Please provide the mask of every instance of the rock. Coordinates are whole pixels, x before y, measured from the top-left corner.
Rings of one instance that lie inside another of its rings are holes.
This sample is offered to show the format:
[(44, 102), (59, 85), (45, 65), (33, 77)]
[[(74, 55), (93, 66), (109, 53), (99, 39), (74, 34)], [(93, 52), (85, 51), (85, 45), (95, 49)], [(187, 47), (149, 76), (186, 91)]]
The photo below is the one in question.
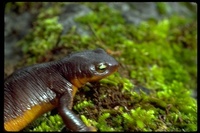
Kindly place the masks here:
[(76, 32), (81, 35), (88, 34), (86, 35), (90, 34), (89, 32), (82, 29), (76, 21), (75, 23), (75, 18), (86, 15), (87, 14), (92, 11), (87, 7), (86, 6), (79, 4), (77, 4), (73, 3), (75, 4), (70, 4), (66, 5), (63, 7), (62, 8), (61, 15), (60, 13), (59, 19), (59, 23), (61, 23), (63, 25), (64, 29), (62, 33), (62, 34), (66, 34), (73, 26), (76, 26)]

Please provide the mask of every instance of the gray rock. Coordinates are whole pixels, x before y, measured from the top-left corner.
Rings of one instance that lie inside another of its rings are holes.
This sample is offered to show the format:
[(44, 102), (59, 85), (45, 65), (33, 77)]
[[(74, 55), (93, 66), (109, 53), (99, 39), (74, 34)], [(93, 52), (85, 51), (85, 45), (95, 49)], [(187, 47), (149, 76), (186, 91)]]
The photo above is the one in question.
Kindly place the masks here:
[(66, 5), (63, 7), (62, 8), (61, 15), (60, 13), (59, 20), (57, 21), (63, 25), (64, 29), (62, 33), (62, 34), (66, 34), (74, 25), (76, 28), (76, 32), (81, 35), (85, 35), (86, 33), (86, 35), (90, 34), (89, 31), (87, 31), (81, 28), (77, 22), (75, 22), (75, 18), (83, 16), (87, 14), (92, 11), (87, 7), (86, 6), (79, 4), (77, 4), (73, 3), (75, 4), (70, 4)]

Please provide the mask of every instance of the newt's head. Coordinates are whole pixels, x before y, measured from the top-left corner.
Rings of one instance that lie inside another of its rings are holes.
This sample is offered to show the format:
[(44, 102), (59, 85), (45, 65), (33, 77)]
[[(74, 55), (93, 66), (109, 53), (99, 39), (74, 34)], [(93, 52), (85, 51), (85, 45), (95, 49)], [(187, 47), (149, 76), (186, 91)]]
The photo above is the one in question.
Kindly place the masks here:
[(77, 87), (81, 87), (83, 85), (87, 82), (92, 82), (97, 81), (111, 74), (116, 71), (119, 66), (119, 63), (112, 57), (108, 54), (102, 49), (99, 48), (95, 50), (88, 50), (83, 52), (72, 54), (69, 57), (67, 61), (67, 63), (65, 67), (67, 68), (66, 70), (68, 71), (65, 77), (66, 78), (70, 81)]

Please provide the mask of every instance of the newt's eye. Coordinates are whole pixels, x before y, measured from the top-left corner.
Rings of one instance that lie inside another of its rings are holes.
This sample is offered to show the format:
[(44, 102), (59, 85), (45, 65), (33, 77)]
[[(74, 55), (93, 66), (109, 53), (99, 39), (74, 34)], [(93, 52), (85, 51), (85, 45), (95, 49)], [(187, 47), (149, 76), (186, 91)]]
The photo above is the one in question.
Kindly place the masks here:
[(102, 73), (106, 70), (108, 65), (105, 63), (98, 63), (100, 64), (96, 65), (96, 70), (97, 72)]

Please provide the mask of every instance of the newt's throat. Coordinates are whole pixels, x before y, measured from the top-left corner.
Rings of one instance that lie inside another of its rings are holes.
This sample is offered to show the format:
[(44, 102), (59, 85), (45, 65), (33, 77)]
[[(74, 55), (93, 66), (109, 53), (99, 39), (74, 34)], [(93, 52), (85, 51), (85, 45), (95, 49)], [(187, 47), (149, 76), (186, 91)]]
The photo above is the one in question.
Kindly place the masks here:
[(75, 78), (71, 80), (71, 83), (78, 88), (79, 88), (86, 84), (88, 80), (87, 78)]

